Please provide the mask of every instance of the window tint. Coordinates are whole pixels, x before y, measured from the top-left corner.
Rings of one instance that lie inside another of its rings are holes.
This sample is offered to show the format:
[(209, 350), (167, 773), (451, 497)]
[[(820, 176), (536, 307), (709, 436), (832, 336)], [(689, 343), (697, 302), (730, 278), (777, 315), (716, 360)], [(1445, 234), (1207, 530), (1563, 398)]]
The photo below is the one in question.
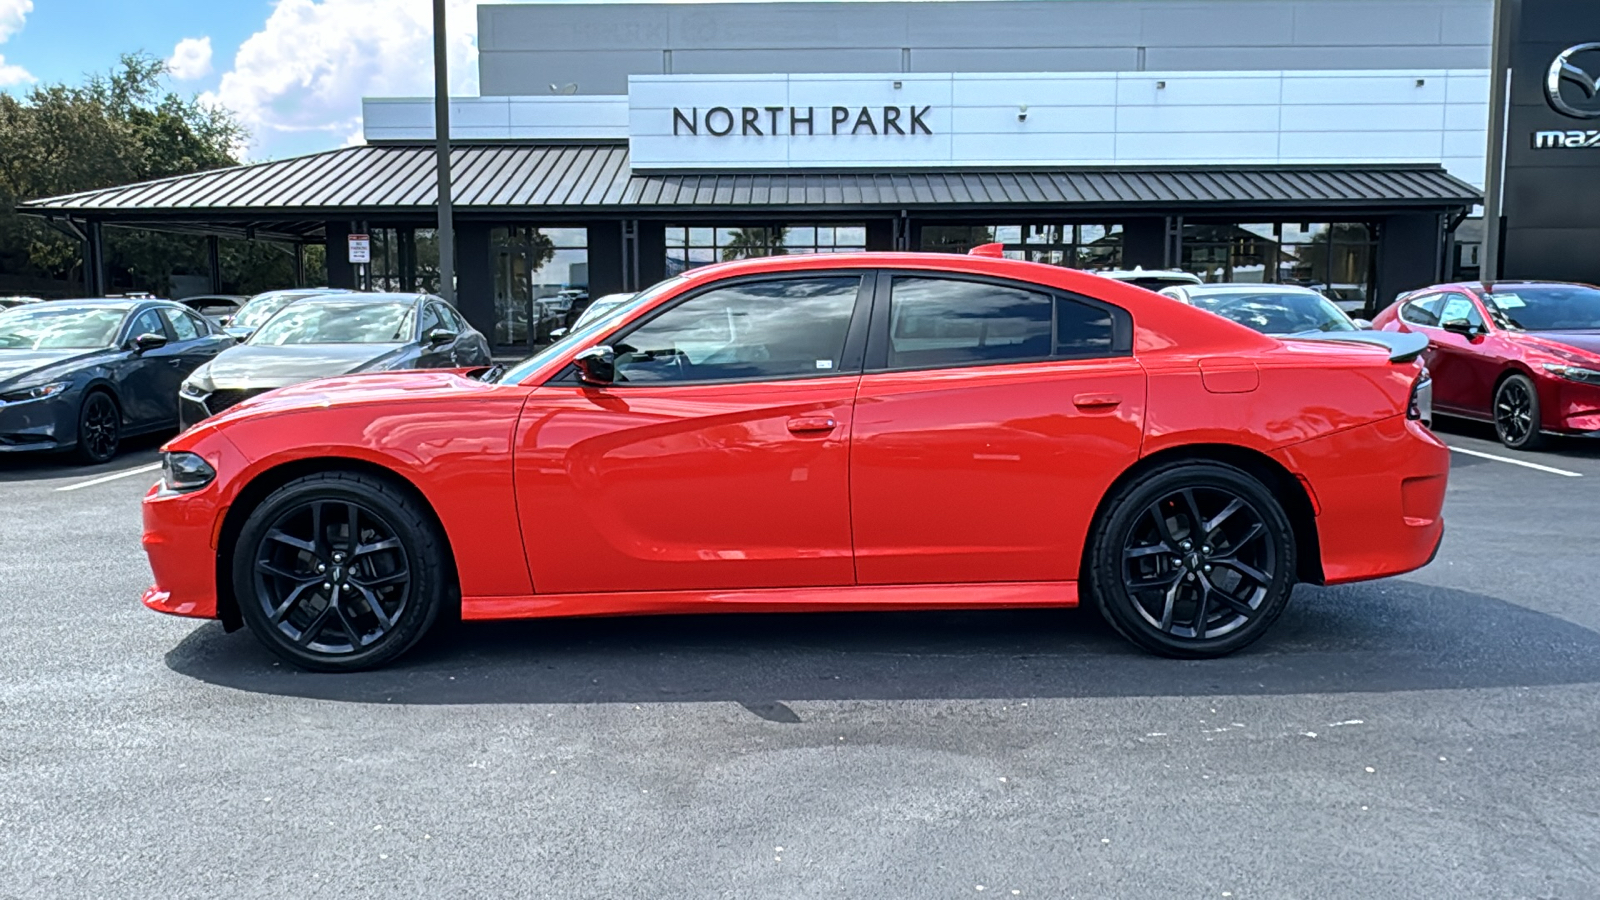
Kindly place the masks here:
[(1446, 295), (1442, 308), (1438, 313), (1438, 320), (1440, 324), (1460, 319), (1466, 320), (1475, 327), (1483, 328), (1483, 319), (1476, 306), (1467, 297), (1454, 293)]
[(611, 344), (616, 352), (617, 382), (641, 383), (739, 379), (752, 380), (833, 374), (840, 371), (845, 340), (861, 283), (859, 275), (751, 282), (714, 289), (682, 301)]
[(1401, 309), (1400, 317), (1410, 323), (1433, 327), (1437, 327), (1440, 321), (1437, 313), (1443, 295), (1435, 294), (1430, 294), (1407, 302)]
[(127, 333), (127, 338), (132, 339), (146, 334), (167, 335), (157, 311), (153, 309), (147, 309), (138, 315)]
[(1112, 354), (1114, 329), (1112, 315), (1107, 309), (1059, 297), (1056, 301), (1056, 331), (1055, 354), (1059, 356), (1107, 356)]
[(207, 332), (202, 328), (197, 328), (196, 323), (187, 315), (179, 311), (170, 309), (161, 309), (161, 315), (171, 328), (175, 340), (179, 342), (193, 340)]
[(437, 304), (430, 302), (423, 305), (421, 320), (420, 334), (425, 338), (428, 333), (435, 329), (445, 327)]
[(1052, 299), (1045, 294), (989, 284), (940, 278), (902, 277), (894, 279), (891, 294), (888, 363), (889, 368), (934, 368), (982, 362), (1000, 362), (1048, 357), (1052, 352)]

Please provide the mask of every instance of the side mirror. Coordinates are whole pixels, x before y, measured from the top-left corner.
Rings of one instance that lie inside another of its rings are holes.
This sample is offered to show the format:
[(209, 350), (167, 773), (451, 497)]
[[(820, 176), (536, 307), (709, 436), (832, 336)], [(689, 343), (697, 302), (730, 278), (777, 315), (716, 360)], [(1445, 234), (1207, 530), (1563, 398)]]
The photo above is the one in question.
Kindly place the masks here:
[(451, 342), (457, 337), (457, 333), (447, 328), (435, 328), (426, 333), (424, 340), (428, 346), (434, 347)]
[(580, 381), (588, 385), (603, 386), (612, 384), (615, 380), (615, 354), (610, 346), (603, 345), (590, 348), (578, 354), (573, 360)]
[(132, 342), (134, 352), (141, 353), (165, 346), (169, 342), (165, 335), (153, 333), (144, 333), (135, 337)]
[(565, 327), (553, 329), (550, 333), (551, 339), (558, 339), (565, 336), (568, 333), (569, 329)]
[(1446, 331), (1470, 338), (1476, 336), (1479, 332), (1477, 328), (1466, 319), (1460, 318), (1444, 321), (1439, 327)]
[(1352, 320), (1358, 329), (1365, 330), (1370, 330), (1374, 327), (1371, 320), (1364, 318), (1355, 318)]

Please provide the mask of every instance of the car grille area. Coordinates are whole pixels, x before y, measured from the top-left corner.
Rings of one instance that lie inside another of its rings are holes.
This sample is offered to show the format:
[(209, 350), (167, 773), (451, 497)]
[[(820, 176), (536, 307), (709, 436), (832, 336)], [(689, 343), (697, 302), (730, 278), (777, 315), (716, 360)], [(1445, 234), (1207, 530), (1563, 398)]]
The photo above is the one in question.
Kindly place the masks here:
[(205, 400), (205, 405), (210, 415), (215, 415), (249, 398), (266, 392), (265, 388), (254, 390), (218, 390), (211, 393)]

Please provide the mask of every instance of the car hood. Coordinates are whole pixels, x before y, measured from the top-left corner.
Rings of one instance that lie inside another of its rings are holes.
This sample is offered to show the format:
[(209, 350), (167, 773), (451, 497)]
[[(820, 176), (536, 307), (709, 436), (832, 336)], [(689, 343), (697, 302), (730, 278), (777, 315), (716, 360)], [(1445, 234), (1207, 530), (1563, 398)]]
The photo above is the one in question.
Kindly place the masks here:
[(372, 403), (407, 402), (432, 398), (457, 397), (467, 394), (497, 390), (501, 387), (466, 377), (467, 372), (482, 371), (483, 366), (453, 370), (413, 370), (352, 375), (314, 380), (260, 394), (231, 407), (207, 421), (220, 425), (239, 418), (264, 414), (290, 413), (302, 410), (354, 407)]
[(1600, 358), (1600, 331), (1553, 332), (1524, 332), (1520, 336), (1524, 342), (1561, 356), (1576, 356), (1588, 363)]
[(381, 344), (328, 344), (279, 346), (237, 345), (221, 352), (206, 367), (205, 374), (217, 389), (256, 389), (281, 387), (319, 378), (346, 374), (403, 348), (404, 344), (385, 343)]
[(25, 380), (31, 375), (41, 370), (81, 360), (86, 361), (109, 352), (105, 350), (68, 349), (64, 350), (0, 350), (0, 386)]

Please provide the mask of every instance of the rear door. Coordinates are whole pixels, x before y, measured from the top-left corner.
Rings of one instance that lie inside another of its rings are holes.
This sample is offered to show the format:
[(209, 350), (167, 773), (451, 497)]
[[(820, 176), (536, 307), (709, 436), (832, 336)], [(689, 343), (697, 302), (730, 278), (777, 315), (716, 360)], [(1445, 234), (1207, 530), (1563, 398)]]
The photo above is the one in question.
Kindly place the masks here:
[(1145, 373), (1131, 355), (1132, 322), (1127, 312), (1107, 304), (1030, 285), (933, 273), (893, 272), (880, 275), (865, 373), (858, 393), (851, 451), (851, 493), (857, 577), (860, 584), (1068, 581), (1077, 579), (1082, 546), (1093, 511), (1113, 479), (1139, 457), (1145, 400)]
[(872, 283), (871, 272), (856, 270), (747, 278), (713, 283), (675, 300), (608, 339), (616, 354), (616, 383), (605, 387), (587, 386), (567, 372), (531, 393), (517, 433), (516, 484), (520, 519), (536, 590), (542, 593), (653, 591), (839, 586), (853, 584), (849, 503), (849, 441)]

